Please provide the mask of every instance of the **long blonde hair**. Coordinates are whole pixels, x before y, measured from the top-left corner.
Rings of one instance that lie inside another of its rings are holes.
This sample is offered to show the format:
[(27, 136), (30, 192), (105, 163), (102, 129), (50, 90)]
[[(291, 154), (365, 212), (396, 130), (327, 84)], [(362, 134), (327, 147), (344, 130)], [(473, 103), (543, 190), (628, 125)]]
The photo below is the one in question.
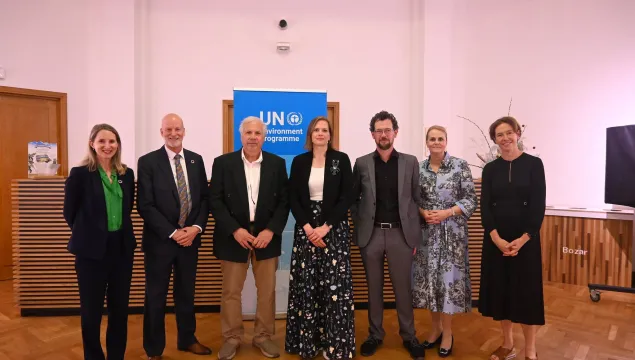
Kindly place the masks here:
[(127, 166), (121, 162), (121, 155), (122, 147), (119, 134), (115, 128), (108, 124), (97, 124), (92, 129), (90, 133), (88, 145), (88, 150), (85, 158), (81, 161), (80, 165), (88, 167), (89, 171), (97, 171), (98, 161), (96, 152), (90, 144), (94, 142), (97, 135), (100, 131), (104, 130), (112, 132), (115, 136), (118, 145), (117, 150), (111, 160), (113, 166), (118, 174), (119, 175), (124, 175), (126, 171)]

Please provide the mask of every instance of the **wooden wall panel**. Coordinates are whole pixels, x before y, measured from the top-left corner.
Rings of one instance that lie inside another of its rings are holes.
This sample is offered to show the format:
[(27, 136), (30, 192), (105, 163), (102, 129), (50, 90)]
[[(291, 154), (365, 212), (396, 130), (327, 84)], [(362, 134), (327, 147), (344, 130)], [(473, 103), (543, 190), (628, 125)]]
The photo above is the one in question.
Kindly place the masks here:
[[(64, 192), (64, 179), (29, 179), (12, 181), (12, 218), (14, 294), (17, 306), (22, 310), (75, 309), (80, 308), (74, 263), (74, 256), (67, 252), (66, 246), (71, 233), (63, 218), (62, 212)], [(195, 304), (198, 308), (210, 306), (214, 309), (220, 305), (220, 296), (222, 287), (220, 263), (212, 254), (212, 239), (214, 227), (214, 219), (210, 215), (208, 229), (203, 235), (199, 255)], [(130, 301), (131, 307), (142, 307), (145, 287), (143, 254), (140, 250), (141, 244), (142, 222), (134, 207), (132, 216), (138, 247), (135, 253)], [(367, 302), (367, 285), (359, 248), (353, 244), (351, 248), (351, 260), (353, 276), (355, 302), (361, 309)], [(395, 301), (389, 274), (385, 262), (384, 287), (384, 301), (389, 303)], [(167, 306), (173, 306), (172, 291), (172, 281), (170, 287)]]
[[(483, 229), (481, 223), (481, 215), (480, 204), (468, 221), (468, 230), (469, 234), (468, 243), (469, 265), (470, 269), (470, 275), (472, 290), (472, 301), (478, 301), (478, 295), (480, 287), (481, 257), (483, 238)], [(476, 191), (477, 199), (480, 199), (481, 189), (481, 183), (478, 179), (474, 181)]]
[[(54, 309), (58, 308), (75, 309), (79, 306), (73, 256), (65, 250), (70, 232), (62, 217), (64, 179), (40, 180), (13, 180), (12, 187), (12, 206), (14, 283), (16, 304), (23, 310)], [(632, 278), (632, 222), (623, 220), (607, 220), (570, 217), (546, 216), (541, 230), (544, 280), (581, 285), (592, 283), (630, 287)], [(212, 256), (212, 239), (215, 220), (210, 216), (208, 229), (203, 236), (203, 242), (199, 256), (195, 305), (199, 307), (211, 306), (213, 310), (220, 305), (221, 281), (220, 263)], [(479, 207), (468, 222), (469, 232), (468, 246), (473, 302), (478, 300), (483, 232)], [(133, 222), (139, 245), (135, 255), (130, 305), (137, 308), (143, 305), (144, 287), (143, 254), (140, 250), (142, 220), (134, 209)], [(355, 301), (361, 309), (367, 302), (367, 285), (359, 248), (352, 243), (351, 254)], [(395, 299), (386, 263), (384, 267), (384, 302), (393, 303)], [(566, 254), (562, 253), (562, 248), (587, 250), (586, 255)], [(480, 199), (480, 180), (475, 180), (476, 192)], [(171, 284), (168, 305), (173, 305)]]
[(546, 216), (541, 231), (541, 238), (546, 240), (541, 242), (543, 261), (543, 276), (544, 280), (585, 286), (590, 283), (627, 287), (631, 287), (632, 275), (632, 258), (633, 222), (628, 220), (598, 219), (556, 216)]

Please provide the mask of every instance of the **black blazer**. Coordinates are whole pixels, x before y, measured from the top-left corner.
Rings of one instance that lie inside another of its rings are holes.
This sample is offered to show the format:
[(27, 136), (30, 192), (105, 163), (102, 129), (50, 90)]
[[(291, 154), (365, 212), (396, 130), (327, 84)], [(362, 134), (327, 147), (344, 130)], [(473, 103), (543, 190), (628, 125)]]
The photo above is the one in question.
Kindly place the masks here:
[[(139, 158), (138, 163), (137, 206), (139, 214), (144, 219), (143, 228), (142, 247), (143, 251), (148, 251), (156, 244), (174, 242), (169, 237), (174, 231), (180, 228), (178, 224), (180, 212), (180, 203), (177, 188), (166, 148), (162, 147)], [(209, 216), (208, 203), (207, 177), (203, 159), (200, 155), (184, 149), (184, 155), (191, 200), (191, 211), (185, 222), (185, 227), (196, 225), (200, 226), (204, 233)], [(200, 248), (202, 231), (193, 241), (192, 246)]]
[[(213, 251), (216, 258), (221, 260), (247, 263), (249, 251), (240, 246), (233, 236), (233, 232), (240, 228), (249, 229), (250, 220), (249, 215), (249, 201), (243, 161), (240, 150), (219, 156), (214, 160), (211, 177), (209, 202), (211, 212), (215, 220), (215, 227), (213, 239)], [(281, 256), (281, 237), (287, 222), (289, 213), (288, 198), (288, 178), (285, 160), (279, 156), (263, 151), (262, 156), (259, 191), (255, 214), (254, 231), (256, 235), (265, 228), (270, 230), (275, 234), (266, 248), (262, 249), (254, 249), (257, 261)]]
[[(68, 177), (65, 182), (65, 192), (63, 210), (63, 217), (71, 229), (71, 236), (67, 248), (69, 252), (77, 256), (100, 260), (104, 258), (107, 247), (108, 224), (105, 195), (99, 170), (89, 171), (87, 166), (72, 167)], [(127, 254), (132, 255), (136, 246), (131, 217), (134, 199), (134, 173), (132, 169), (128, 168), (123, 176), (118, 175), (118, 180), (123, 191), (122, 228), (124, 239), (124, 247)]]
[[(339, 222), (348, 220), (348, 210), (354, 199), (351, 195), (353, 187), (351, 163), (347, 154), (330, 148), (326, 154), (324, 174), (322, 217), (328, 225), (335, 225)], [(308, 184), (312, 166), (313, 152), (307, 152), (296, 156), (293, 160), (290, 173), (290, 207), (297, 224), (301, 227), (308, 223), (313, 227), (320, 226), (324, 224), (316, 224), (311, 221), (310, 194)]]

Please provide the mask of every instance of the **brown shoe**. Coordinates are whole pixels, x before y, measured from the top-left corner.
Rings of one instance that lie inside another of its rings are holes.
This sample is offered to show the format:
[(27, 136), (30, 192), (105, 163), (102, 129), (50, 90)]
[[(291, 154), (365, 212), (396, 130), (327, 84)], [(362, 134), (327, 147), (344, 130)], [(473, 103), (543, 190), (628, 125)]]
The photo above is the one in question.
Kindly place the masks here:
[(229, 341), (225, 341), (221, 347), (218, 353), (218, 356), (219, 360), (231, 360), (236, 354), (239, 347), (238, 343), (231, 342)]
[(278, 347), (272, 340), (268, 339), (265, 340), (257, 342), (254, 340), (252, 343), (253, 346), (259, 349), (264, 356), (270, 358), (276, 358), (280, 356), (280, 353)]
[(197, 341), (188, 347), (186, 348), (178, 348), (178, 350), (193, 353), (197, 355), (208, 355), (212, 354), (212, 350), (209, 348), (203, 345)]

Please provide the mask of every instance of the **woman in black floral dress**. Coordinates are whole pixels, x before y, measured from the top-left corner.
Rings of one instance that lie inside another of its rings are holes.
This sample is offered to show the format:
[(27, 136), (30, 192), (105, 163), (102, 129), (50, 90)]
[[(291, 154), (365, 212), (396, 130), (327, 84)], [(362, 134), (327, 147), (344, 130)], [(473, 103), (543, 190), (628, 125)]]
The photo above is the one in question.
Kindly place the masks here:
[(317, 117), (308, 126), (306, 148), (310, 151), (293, 158), (290, 175), (290, 199), (291, 211), (296, 221), (291, 263), (285, 346), (285, 352), (299, 355), (304, 359), (314, 358), (321, 350), (325, 359), (347, 359), (355, 356), (355, 340), (353, 288), (350, 260), (350, 250), (349, 227), (347, 215), (351, 203), (352, 171), (349, 157), (344, 153), (332, 149), (330, 145), (332, 130), (330, 122), (325, 117)]

